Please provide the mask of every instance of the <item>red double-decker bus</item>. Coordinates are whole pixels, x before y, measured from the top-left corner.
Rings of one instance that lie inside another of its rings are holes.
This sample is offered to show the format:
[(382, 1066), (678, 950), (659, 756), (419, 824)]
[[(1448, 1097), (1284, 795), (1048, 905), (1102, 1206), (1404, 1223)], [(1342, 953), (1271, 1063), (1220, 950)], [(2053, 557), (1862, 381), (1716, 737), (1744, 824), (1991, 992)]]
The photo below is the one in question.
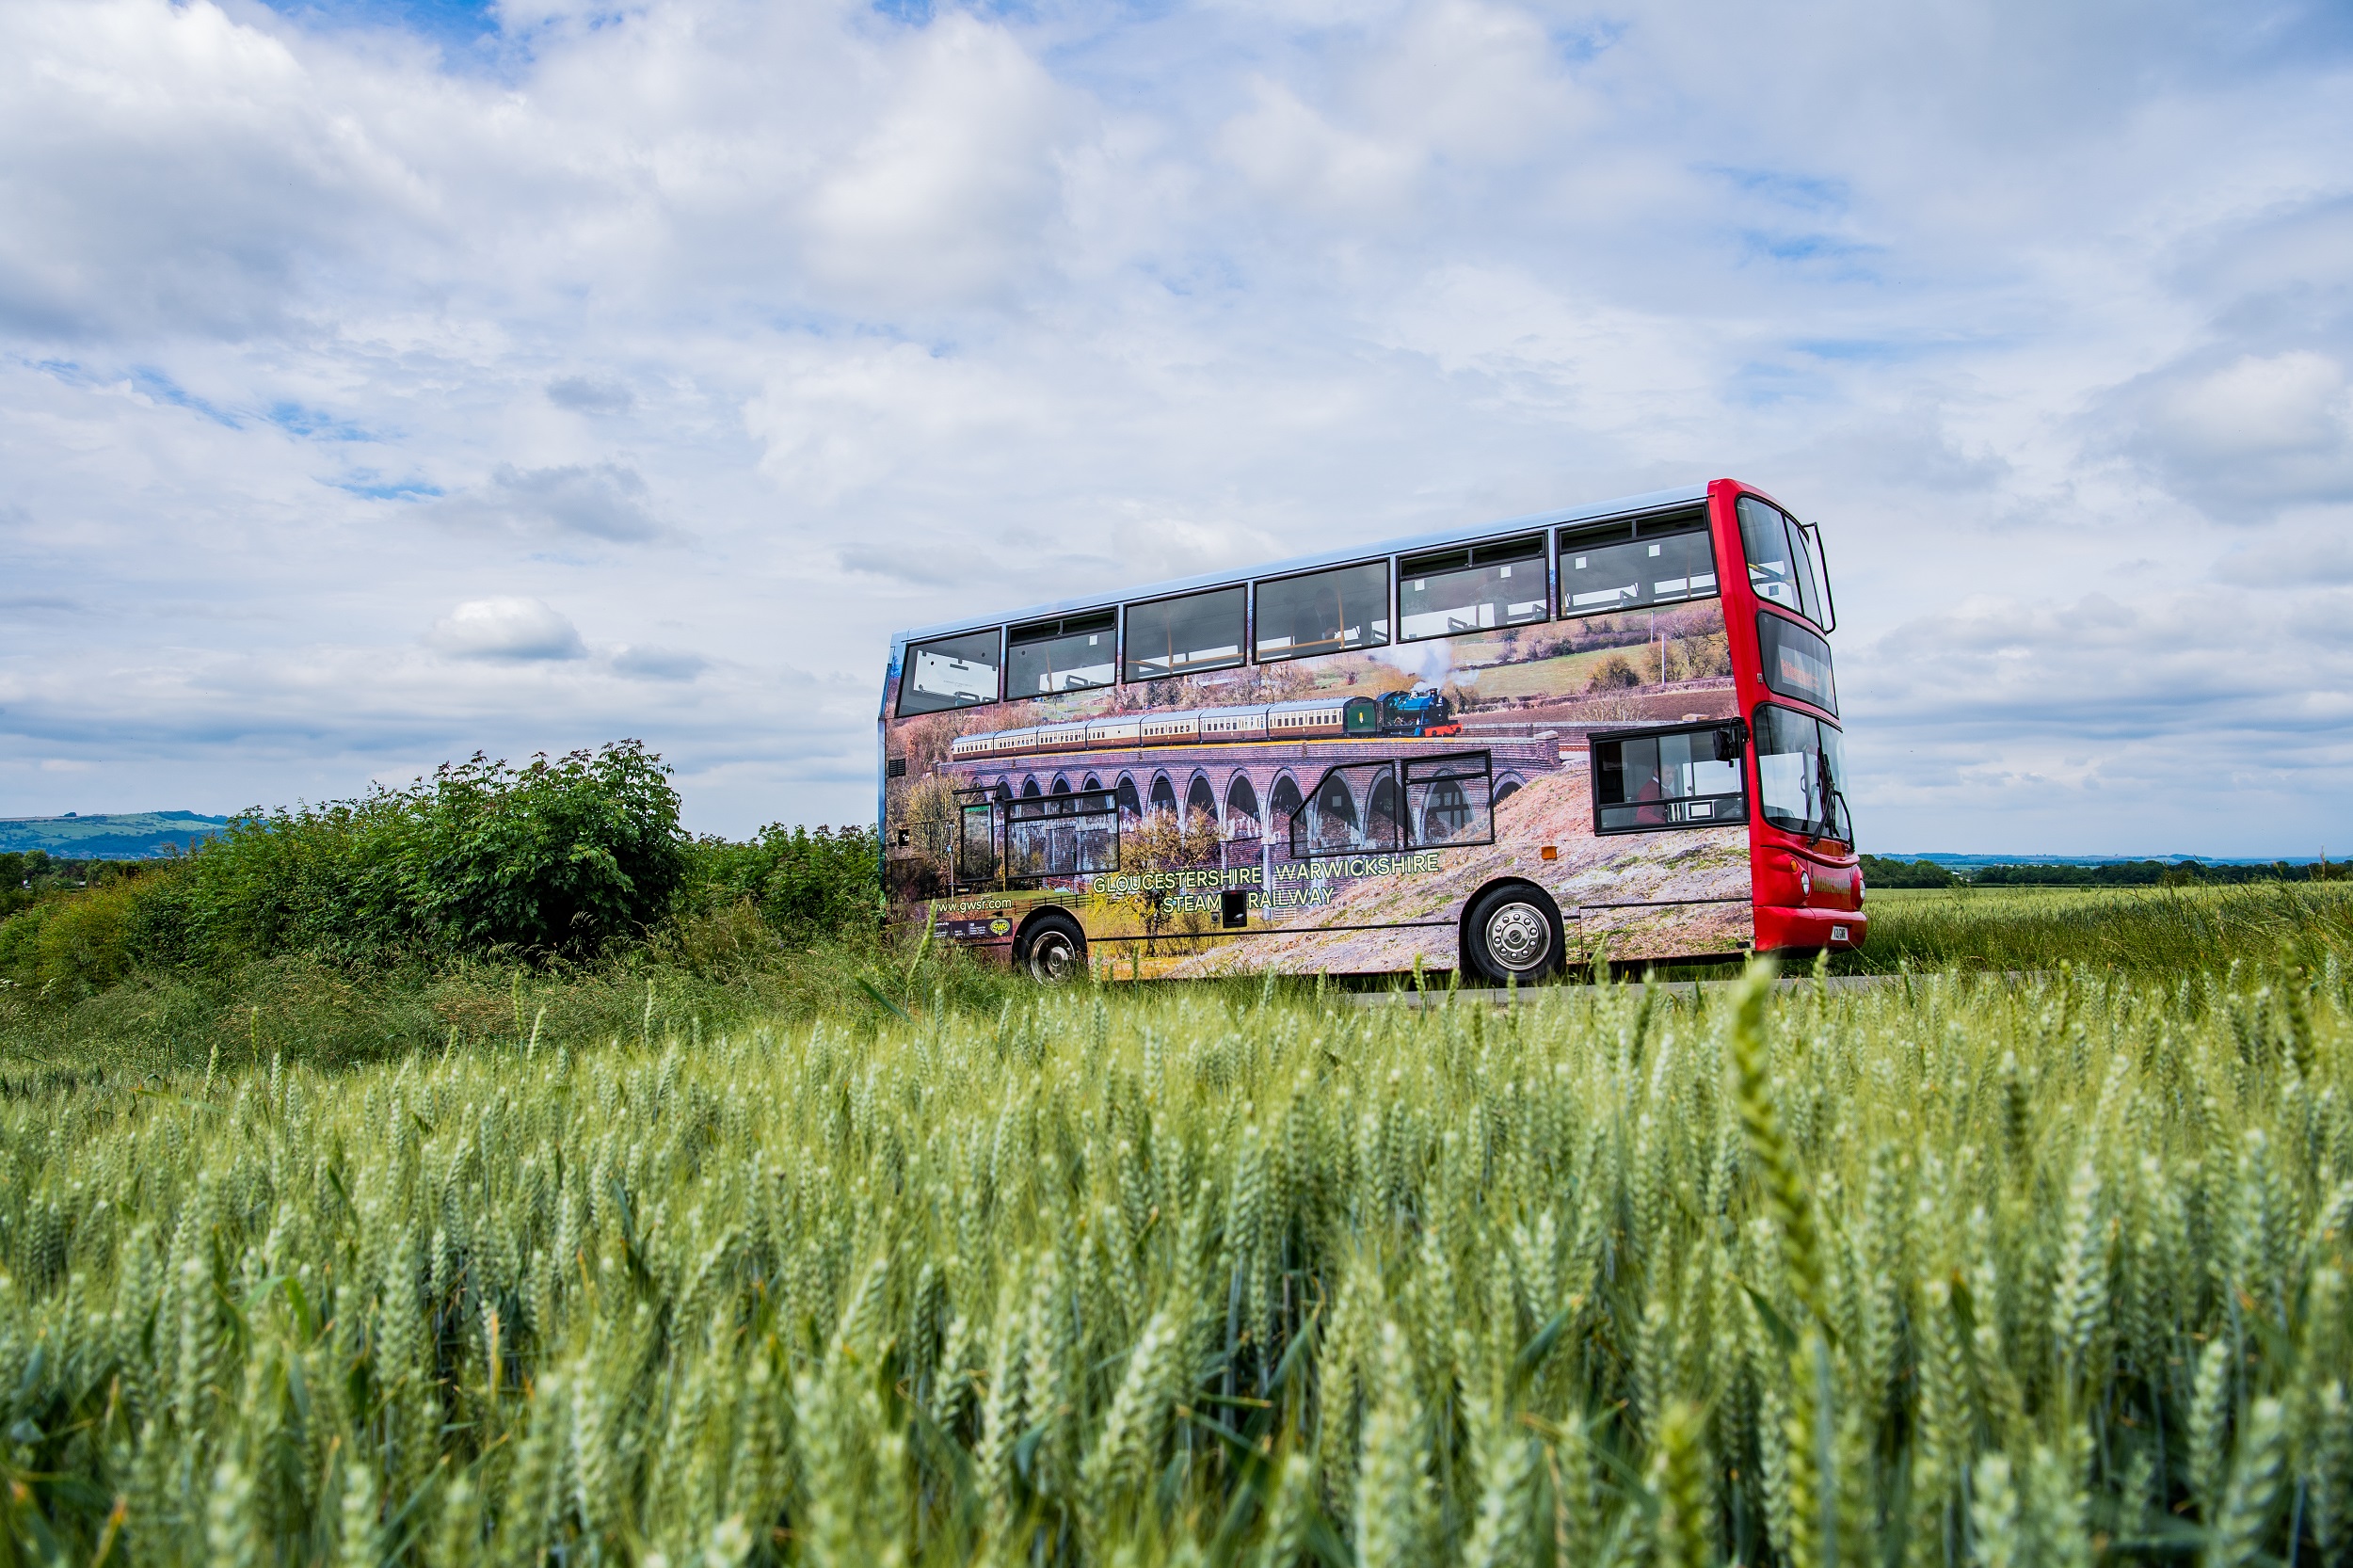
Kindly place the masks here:
[(1419, 966), (1497, 983), (1536, 981), (1572, 967), (1854, 947), (1865, 934), (1830, 644), (1835, 621), (1819, 533), (1753, 487), (1724, 481), (1439, 533), (905, 632), (892, 640), (881, 710), (879, 819), (892, 914), (1057, 980), (1092, 967), (1123, 976), (1391, 972)]

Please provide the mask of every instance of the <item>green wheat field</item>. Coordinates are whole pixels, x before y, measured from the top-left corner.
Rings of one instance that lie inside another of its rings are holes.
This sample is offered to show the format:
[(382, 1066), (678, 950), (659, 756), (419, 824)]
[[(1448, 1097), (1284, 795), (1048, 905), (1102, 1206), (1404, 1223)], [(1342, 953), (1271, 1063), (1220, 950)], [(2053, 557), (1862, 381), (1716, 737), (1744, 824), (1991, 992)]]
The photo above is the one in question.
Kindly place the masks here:
[(1899, 978), (1866, 991), (1748, 981), (1685, 999), (1640, 983), (1547, 987), (1506, 1008), (1443, 994), (1400, 1008), (1305, 984), (1045, 993), (919, 954), (803, 1011), (680, 1016), (648, 1005), (624, 1026), (552, 1029), (517, 979), (508, 1021), (329, 1066), (262, 1016), (198, 1060), (12, 1035), (0, 1097), (0, 1497), (12, 1561), (232, 1564), (1500, 1563), (1914, 1568), (2346, 1562), (2353, 1548), (2353, 991), (2343, 895), (1926, 895), (1874, 907)]

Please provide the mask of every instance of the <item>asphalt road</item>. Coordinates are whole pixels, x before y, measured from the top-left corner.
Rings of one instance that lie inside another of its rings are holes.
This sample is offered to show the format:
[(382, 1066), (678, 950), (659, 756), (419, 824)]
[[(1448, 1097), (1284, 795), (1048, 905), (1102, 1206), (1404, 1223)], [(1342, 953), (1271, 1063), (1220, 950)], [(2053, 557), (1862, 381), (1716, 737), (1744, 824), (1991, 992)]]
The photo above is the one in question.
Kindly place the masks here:
[[(1502, 1007), (1529, 1000), (1560, 987), (1542, 986), (1517, 991), (1497, 988), (1465, 988), (1450, 992), (1439, 985), (1419, 993), (1409, 988), (1350, 993), (1356, 1005), (1422, 1007), (1445, 1004), (1449, 996), (1459, 1004), (1482, 1002)], [(1680, 1000), (1694, 1000), (1704, 991), (1710, 994), (1728, 993), (1741, 984), (1737, 978), (1714, 981), (1656, 982), (1658, 991)], [(1820, 983), (1832, 991), (1860, 991), (1901, 983), (1903, 977), (1896, 974), (1830, 976)], [(1778, 979), (1777, 988), (1790, 990), (1817, 984), (1810, 975)], [(1638, 985), (1641, 982), (1628, 980), (1623, 984)]]

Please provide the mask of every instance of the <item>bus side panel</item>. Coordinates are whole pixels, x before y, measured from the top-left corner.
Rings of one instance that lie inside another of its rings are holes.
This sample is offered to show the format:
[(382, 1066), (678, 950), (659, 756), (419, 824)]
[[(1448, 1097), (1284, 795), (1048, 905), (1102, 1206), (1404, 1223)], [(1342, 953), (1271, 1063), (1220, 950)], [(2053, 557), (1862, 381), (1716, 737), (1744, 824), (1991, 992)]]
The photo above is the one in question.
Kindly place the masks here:
[[(1752, 942), (1748, 838), (1738, 825), (1596, 837), (1586, 737), (1591, 731), (1733, 716), (1737, 710), (1721, 601), (1706, 599), (1642, 613), (1595, 616), (1405, 645), (896, 718), (897, 668), (885, 688), (883, 822), (887, 888), (898, 920), (933, 921), (941, 936), (1005, 953), (1041, 905), (1066, 909), (1086, 931), (1095, 966), (1116, 976), (1356, 972), (1456, 968), (1465, 905), (1498, 879), (1533, 881), (1560, 904), (1571, 958), (1641, 959), (1733, 952)], [(1115, 791), (1122, 804), (1119, 870), (1005, 889), (954, 885), (956, 791), (1022, 798), (1094, 789)], [(1020, 737), (1039, 726), (1167, 712), (1231, 715), (1266, 705), (1329, 700), (1358, 719), (1295, 740), (1273, 731), (1166, 744)], [(1481, 760), (1484, 782), (1450, 807), (1468, 826), (1458, 848), (1433, 840), (1427, 794), (1401, 807), (1392, 765), (1465, 755)], [(1369, 733), (1359, 709), (1387, 694), (1401, 697)], [(1302, 821), (1301, 854), (1292, 855), (1293, 817)]]
[(1276, 864), (1275, 896), (1312, 899), (1310, 919), (1289, 920), (1276, 908), (1269, 934), (1225, 942), (1160, 968), (1172, 976), (1254, 972), (1382, 972), (1410, 968), (1418, 954), (1426, 968), (1453, 968), (1459, 965), (1460, 921), (1469, 899), (1497, 880), (1525, 880), (1546, 889), (1561, 909), (1571, 961), (1658, 959), (1737, 952), (1753, 941), (1750, 853), (1744, 825), (1605, 836), (1593, 834), (1588, 756), (1582, 746), (1565, 750), (1560, 767), (1513, 790), (1496, 806), (1494, 844), (1385, 856), (1348, 856)]

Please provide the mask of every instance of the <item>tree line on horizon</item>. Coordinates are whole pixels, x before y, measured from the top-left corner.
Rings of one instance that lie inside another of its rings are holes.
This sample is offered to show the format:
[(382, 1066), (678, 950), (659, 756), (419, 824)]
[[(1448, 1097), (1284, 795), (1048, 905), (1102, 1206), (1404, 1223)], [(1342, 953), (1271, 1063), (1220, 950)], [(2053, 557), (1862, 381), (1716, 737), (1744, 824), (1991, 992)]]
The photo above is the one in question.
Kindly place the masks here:
[(2137, 887), (2234, 886), (2279, 881), (2318, 881), (2353, 879), (2353, 871), (2343, 864), (2275, 862), (2252, 864), (2206, 864), (2196, 860), (2166, 861), (2153, 859), (2088, 863), (2017, 863), (1982, 865), (1961, 872), (1929, 859), (1911, 860), (1864, 854), (1860, 858), (1867, 887), (1884, 888), (1930, 888), (1973, 886), (2029, 887), (2040, 886), (2121, 888)]

